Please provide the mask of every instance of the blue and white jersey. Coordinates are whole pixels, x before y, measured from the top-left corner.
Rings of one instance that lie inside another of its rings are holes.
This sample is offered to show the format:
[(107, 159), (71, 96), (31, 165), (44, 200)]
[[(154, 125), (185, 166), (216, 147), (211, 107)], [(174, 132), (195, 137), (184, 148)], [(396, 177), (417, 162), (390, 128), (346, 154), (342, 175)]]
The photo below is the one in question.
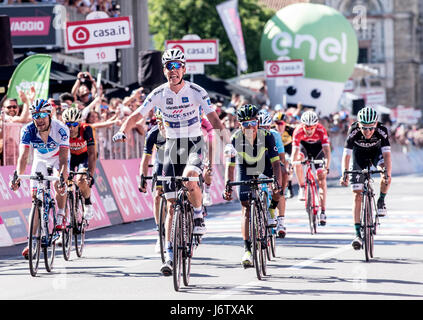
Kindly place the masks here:
[(284, 145), (282, 141), (282, 139), (281, 135), (278, 131), (274, 129), (270, 129), (270, 131), (274, 137), (276, 146), (278, 150), (278, 154), (283, 153), (285, 152)]
[(155, 107), (159, 108), (162, 113), (167, 138), (182, 138), (202, 136), (201, 123), (201, 112), (206, 115), (213, 111), (208, 93), (202, 87), (190, 82), (186, 81), (183, 87), (177, 94), (170, 89), (168, 82), (158, 87), (149, 94), (142, 105), (137, 110), (141, 115), (146, 116), (149, 111)]
[(70, 135), (69, 130), (63, 123), (55, 119), (51, 119), (51, 126), (49, 135), (47, 143), (42, 140), (39, 134), (38, 130), (33, 122), (30, 123), (23, 127), (21, 131), (21, 135), (20, 144), (26, 147), (32, 147), (34, 150), (34, 160), (38, 159), (43, 160), (49, 160), (58, 157), (60, 148), (65, 148), (69, 149), (69, 139)]

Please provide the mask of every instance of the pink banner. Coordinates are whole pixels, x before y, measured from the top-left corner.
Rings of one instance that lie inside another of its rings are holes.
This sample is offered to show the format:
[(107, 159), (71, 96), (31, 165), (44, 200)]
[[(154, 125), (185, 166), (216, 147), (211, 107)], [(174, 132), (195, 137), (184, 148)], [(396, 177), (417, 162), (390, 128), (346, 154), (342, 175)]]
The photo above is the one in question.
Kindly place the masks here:
[(114, 160), (100, 160), (112, 190), (115, 199), (118, 204), (119, 210), (124, 222), (130, 222), (149, 218), (153, 217), (153, 202), (150, 190), (147, 194), (142, 194), (139, 192), (137, 187), (139, 182), (139, 159), (133, 159), (131, 160), (122, 160), (118, 161)]

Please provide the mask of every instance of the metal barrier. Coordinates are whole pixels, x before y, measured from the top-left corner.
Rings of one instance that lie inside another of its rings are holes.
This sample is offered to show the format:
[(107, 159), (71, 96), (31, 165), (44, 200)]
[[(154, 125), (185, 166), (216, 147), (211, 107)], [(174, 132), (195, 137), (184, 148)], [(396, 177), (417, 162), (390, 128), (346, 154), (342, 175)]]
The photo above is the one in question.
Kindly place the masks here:
[[(145, 136), (140, 135), (135, 129), (130, 132), (125, 143), (113, 143), (112, 140), (113, 135), (118, 131), (118, 127), (112, 126), (114, 127), (96, 129), (95, 134), (98, 159), (105, 160), (117, 160), (141, 158), (144, 145)], [(0, 162), (2, 166), (16, 166), (19, 154), (19, 146), (21, 129), (25, 125), (18, 123), (9, 123), (2, 120), (0, 127)], [(32, 163), (32, 152), (28, 162), (28, 164)]]

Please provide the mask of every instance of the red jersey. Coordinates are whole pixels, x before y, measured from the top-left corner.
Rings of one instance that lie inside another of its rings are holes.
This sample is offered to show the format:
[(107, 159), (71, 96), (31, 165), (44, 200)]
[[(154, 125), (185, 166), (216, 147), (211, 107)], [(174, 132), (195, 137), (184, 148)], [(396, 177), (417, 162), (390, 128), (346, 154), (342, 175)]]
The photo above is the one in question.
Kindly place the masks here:
[(70, 150), (72, 155), (80, 155), (87, 152), (88, 150), (88, 146), (95, 145), (95, 142), (94, 135), (92, 127), (89, 124), (83, 123), (80, 126), (79, 133), (78, 137), (74, 138), (70, 138)]
[(300, 147), (301, 140), (309, 144), (313, 144), (316, 143), (321, 142), (322, 146), (329, 145), (330, 143), (329, 138), (327, 132), (325, 128), (322, 124), (318, 123), (315, 131), (313, 135), (309, 136), (307, 136), (304, 129), (302, 125), (299, 126), (294, 130), (293, 135), (293, 147)]

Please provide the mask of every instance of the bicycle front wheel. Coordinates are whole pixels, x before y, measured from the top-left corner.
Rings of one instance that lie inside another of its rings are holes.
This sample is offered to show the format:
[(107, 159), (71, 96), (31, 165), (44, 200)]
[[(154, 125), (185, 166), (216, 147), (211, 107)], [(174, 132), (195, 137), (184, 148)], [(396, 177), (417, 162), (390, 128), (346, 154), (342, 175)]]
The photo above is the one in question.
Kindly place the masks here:
[(62, 232), (62, 248), (63, 254), (65, 261), (69, 261), (71, 252), (72, 244), (72, 239), (74, 220), (74, 216), (73, 207), (74, 203), (73, 198), (73, 193), (68, 193), (68, 194), (65, 207), (65, 213), (67, 217), (70, 217), (70, 225), (67, 225), (65, 229)]
[(371, 200), (369, 196), (366, 196), (364, 210), (364, 240), (365, 254), (365, 258), (368, 263), (373, 256), (374, 245), (373, 230), (373, 222), (372, 215)]
[(28, 246), (29, 252), (28, 254), (30, 271), (31, 276), (35, 277), (37, 273), (38, 269), (41, 249), (41, 228), (40, 209), (38, 205), (34, 204), (31, 211), (30, 217), (30, 221), (28, 242)]
[(251, 246), (254, 266), (255, 266), (257, 278), (260, 280), (262, 279), (262, 271), (261, 269), (262, 267), (260, 259), (261, 244), (258, 238), (259, 236), (257, 221), (257, 211), (255, 203), (253, 202), (250, 207), (250, 222), (249, 220), (250, 228), (250, 232)]
[(183, 219), (185, 222), (183, 225), (184, 230), (183, 234), (187, 236), (186, 237), (183, 242), (184, 243), (183, 258), (183, 275), (184, 285), (187, 286), (189, 285), (191, 265), (191, 260), (193, 255), (194, 245), (194, 241), (193, 230), (194, 226), (193, 221), (193, 214), (191, 206), (188, 206), (186, 213)]
[(182, 275), (183, 271), (182, 262), (183, 254), (182, 256), (183, 248), (182, 215), (181, 208), (178, 204), (174, 209), (173, 220), (172, 232), (173, 238), (173, 250), (174, 254), (173, 259), (173, 279), (174, 287), (175, 291), (179, 291), (181, 280)]
[(313, 235), (317, 232), (316, 227), (317, 223), (316, 222), (316, 216), (314, 213), (313, 206), (314, 197), (312, 188), (310, 184), (311, 183), (307, 183), (306, 192), (306, 199), (305, 204), (306, 202), (306, 210), (309, 220), (309, 225), (311, 234)]
[(159, 218), (159, 235), (160, 251), (161, 255), (162, 263), (165, 263), (165, 220), (167, 207), (166, 204), (166, 199), (162, 196), (160, 201)]
[[(46, 224), (46, 230), (48, 230), (48, 237), (47, 241), (43, 245), (43, 253), (44, 257), (45, 267), (48, 272), (51, 272), (53, 269), (53, 265), (55, 257), (56, 241), (58, 238), (58, 234), (56, 230), (55, 229), (55, 224), (50, 224), (49, 221), (42, 221), (44, 222), (41, 222)], [(51, 217), (56, 214), (54, 209), (51, 206), (49, 209), (48, 217)]]
[(84, 203), (81, 195), (78, 195), (75, 202), (74, 217), (74, 238), (76, 253), (78, 257), (82, 257), (83, 252), (85, 243), (85, 237), (86, 221), (84, 218)]

